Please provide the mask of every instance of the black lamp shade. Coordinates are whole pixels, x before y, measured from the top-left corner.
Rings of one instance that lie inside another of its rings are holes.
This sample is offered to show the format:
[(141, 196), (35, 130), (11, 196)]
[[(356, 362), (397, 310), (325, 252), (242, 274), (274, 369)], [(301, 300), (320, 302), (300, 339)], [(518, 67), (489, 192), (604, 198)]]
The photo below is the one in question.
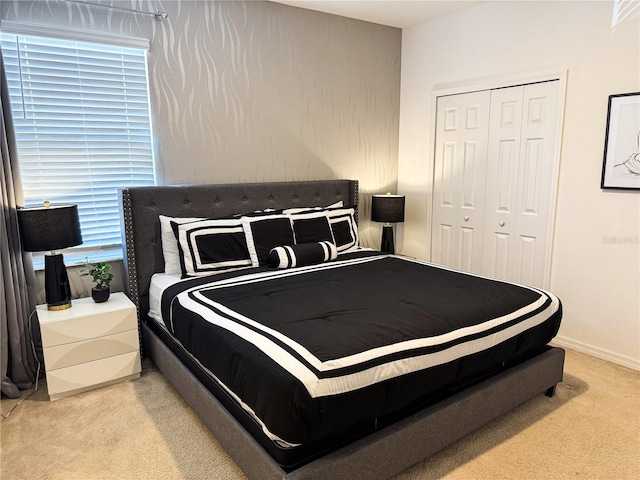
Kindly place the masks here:
[(389, 223), (404, 222), (405, 199), (405, 195), (372, 195), (372, 213), (371, 220), (377, 222), (384, 222)]
[(67, 273), (62, 254), (55, 254), (54, 250), (80, 245), (82, 241), (77, 205), (50, 205), (18, 209), (17, 211), (23, 249), (30, 252), (51, 251), (51, 255), (45, 255), (45, 276), (44, 280), (47, 305), (49, 310), (61, 310), (71, 307), (71, 292)]
[(21, 208), (17, 210), (23, 249), (29, 252), (50, 251), (80, 245), (82, 241), (77, 205), (51, 205), (47, 207), (37, 207)]
[(393, 230), (389, 223), (404, 222), (404, 218), (405, 196), (401, 195), (395, 195), (388, 194), (384, 195), (372, 195), (372, 209), (371, 220), (377, 222), (383, 222), (388, 223), (383, 228), (381, 243), (381, 252), (395, 254), (395, 248), (393, 236)]

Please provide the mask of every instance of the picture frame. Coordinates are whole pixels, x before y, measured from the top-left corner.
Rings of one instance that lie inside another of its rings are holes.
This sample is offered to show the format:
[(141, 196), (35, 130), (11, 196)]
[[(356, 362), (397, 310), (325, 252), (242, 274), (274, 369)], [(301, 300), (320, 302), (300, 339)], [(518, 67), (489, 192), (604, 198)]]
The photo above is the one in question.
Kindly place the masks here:
[(601, 182), (601, 189), (636, 190), (640, 190), (640, 92), (633, 93), (609, 95), (604, 150), (604, 155)]

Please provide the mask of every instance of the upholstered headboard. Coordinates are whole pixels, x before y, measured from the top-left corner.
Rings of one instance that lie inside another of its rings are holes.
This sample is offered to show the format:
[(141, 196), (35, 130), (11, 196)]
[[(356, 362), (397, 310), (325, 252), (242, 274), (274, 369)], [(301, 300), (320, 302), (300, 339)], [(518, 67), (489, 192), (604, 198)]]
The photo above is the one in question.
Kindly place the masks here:
[(358, 206), (358, 182), (354, 180), (318, 180), (320, 181), (274, 182), (236, 184), (190, 185), (146, 187), (133, 187), (120, 190), (119, 195), (123, 235), (124, 261), (127, 272), (128, 295), (138, 307), (139, 319), (145, 319), (148, 312), (148, 293), (151, 277), (154, 273), (164, 271), (164, 262), (160, 237), (159, 215), (178, 217), (219, 217), (269, 208), (307, 207), (329, 205), (342, 200), (345, 206), (354, 206), (357, 220)]

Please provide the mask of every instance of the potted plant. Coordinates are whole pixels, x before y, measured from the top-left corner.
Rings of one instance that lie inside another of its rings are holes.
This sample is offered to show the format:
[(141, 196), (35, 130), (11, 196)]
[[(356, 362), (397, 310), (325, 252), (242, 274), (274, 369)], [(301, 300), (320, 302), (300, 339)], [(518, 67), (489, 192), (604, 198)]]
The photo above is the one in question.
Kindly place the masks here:
[(98, 303), (106, 302), (110, 295), (110, 285), (113, 275), (110, 271), (111, 269), (111, 264), (103, 262), (90, 263), (87, 258), (85, 261), (85, 267), (81, 272), (81, 276), (91, 276), (96, 284), (92, 289), (92, 297), (95, 302)]

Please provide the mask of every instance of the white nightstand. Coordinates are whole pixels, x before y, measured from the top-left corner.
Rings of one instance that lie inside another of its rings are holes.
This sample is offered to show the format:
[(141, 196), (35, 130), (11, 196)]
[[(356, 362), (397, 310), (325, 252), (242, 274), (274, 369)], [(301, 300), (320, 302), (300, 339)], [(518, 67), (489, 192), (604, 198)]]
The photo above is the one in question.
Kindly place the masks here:
[(95, 388), (139, 377), (141, 369), (137, 317), (135, 305), (122, 293), (113, 293), (106, 303), (95, 303), (92, 298), (72, 299), (72, 308), (59, 311), (49, 311), (46, 305), (36, 306), (41, 332), (49, 397), (54, 400)]

